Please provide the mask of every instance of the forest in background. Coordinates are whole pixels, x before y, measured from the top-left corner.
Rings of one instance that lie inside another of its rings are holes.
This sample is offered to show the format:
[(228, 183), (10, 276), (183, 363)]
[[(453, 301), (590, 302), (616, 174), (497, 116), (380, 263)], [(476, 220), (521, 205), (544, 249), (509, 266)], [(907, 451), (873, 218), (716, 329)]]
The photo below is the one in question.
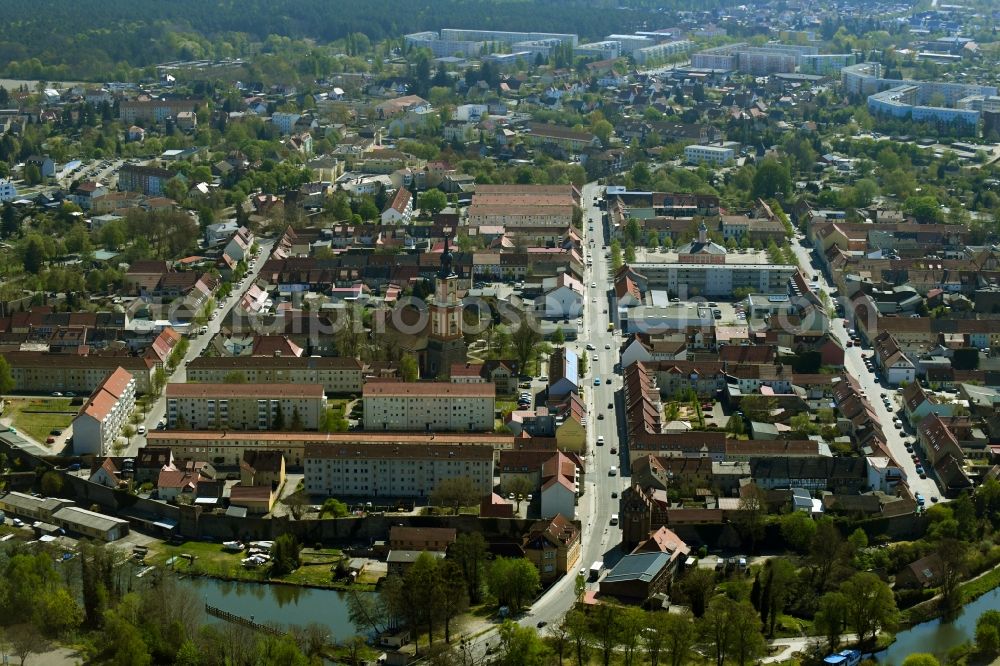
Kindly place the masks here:
[(659, 28), (674, 23), (670, 11), (704, 9), (726, 4), (729, 0), (708, 0), (694, 7), (686, 0), (591, 0), (587, 1), (515, 0), (368, 0), (359, 3), (347, 0), (177, 0), (168, 3), (155, 0), (89, 0), (49, 2), (43, 7), (29, 0), (5, 0), (4, 21), (0, 23), (0, 74), (15, 78), (39, 78), (51, 80), (124, 80), (134, 77), (137, 69), (176, 59), (236, 57), (249, 55), (270, 35), (330, 43), (359, 32), (374, 42), (411, 32), (449, 27), (527, 31), (576, 32), (586, 39), (595, 40), (610, 33)]

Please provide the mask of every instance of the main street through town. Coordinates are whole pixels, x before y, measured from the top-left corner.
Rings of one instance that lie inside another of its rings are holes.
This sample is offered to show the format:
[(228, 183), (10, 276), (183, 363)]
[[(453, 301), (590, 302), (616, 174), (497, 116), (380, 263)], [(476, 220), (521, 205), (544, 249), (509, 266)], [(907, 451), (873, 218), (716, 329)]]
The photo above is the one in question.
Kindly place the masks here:
[[(586, 282), (586, 301), (582, 326), (576, 343), (567, 343), (581, 355), (586, 355), (588, 372), (579, 380), (588, 408), (587, 449), (585, 460), (585, 485), (577, 510), (577, 517), (582, 523), (581, 552), (575, 570), (562, 577), (539, 598), (529, 611), (516, 620), (524, 627), (538, 627), (560, 622), (576, 600), (577, 574), (597, 560), (603, 561), (606, 567), (612, 566), (622, 556), (620, 527), (610, 525), (611, 515), (618, 513), (618, 496), (626, 483), (621, 470), (628, 474), (627, 454), (619, 437), (619, 420), (616, 415), (622, 382), (617, 363), (620, 340), (618, 332), (607, 330), (611, 315), (612, 273), (604, 248), (610, 241), (603, 226), (601, 210), (594, 203), (601, 192), (597, 183), (589, 183), (582, 188), (585, 250), (592, 263)], [(470, 652), (479, 662), (488, 648), (497, 642), (496, 632), (494, 627), (470, 640)], [(596, 582), (587, 581), (588, 588), (596, 588)], [(603, 437), (604, 445), (597, 446), (598, 437)], [(614, 476), (610, 474), (612, 466), (616, 468)]]
[[(259, 253), (251, 266), (249, 266), (241, 287), (235, 285), (227, 299), (218, 302), (221, 306), (214, 310), (215, 316), (206, 323), (208, 331), (201, 335), (189, 337), (190, 343), (183, 360), (169, 377), (168, 382), (186, 383), (186, 368), (188, 363), (201, 355), (212, 339), (218, 332), (232, 310), (255, 281), (268, 257), (274, 244), (273, 240), (264, 240), (257, 238)], [(150, 405), (143, 423), (148, 431), (154, 429), (165, 416), (166, 406), (165, 391)], [(140, 448), (145, 446), (146, 436), (137, 435), (131, 439), (127, 448), (121, 455), (128, 456), (135, 456)]]
[[(874, 354), (870, 347), (855, 346), (847, 347), (847, 343), (850, 338), (848, 332), (854, 325), (853, 320), (836, 317), (831, 319), (831, 331), (845, 348), (845, 371), (859, 382), (882, 427), (888, 448), (906, 476), (906, 481), (913, 494), (920, 493), (929, 501), (932, 496), (945, 500), (933, 478), (921, 479), (916, 470), (916, 465), (906, 449), (907, 440), (913, 441), (914, 433), (901, 411), (901, 397), (896, 388), (879, 379), (877, 374), (868, 370), (864, 361), (865, 357)], [(828, 294), (834, 293), (834, 288), (828, 282), (809, 248), (802, 245), (800, 237), (796, 235), (792, 240), (791, 245), (800, 267), (809, 276), (817, 276), (820, 289)], [(898, 416), (904, 422), (904, 429), (895, 428), (893, 418)], [(847, 317), (852, 317), (850, 305), (844, 300), (844, 310)], [(883, 393), (889, 397), (891, 408), (887, 408), (882, 399)], [(930, 470), (929, 465), (924, 465), (925, 469)]]

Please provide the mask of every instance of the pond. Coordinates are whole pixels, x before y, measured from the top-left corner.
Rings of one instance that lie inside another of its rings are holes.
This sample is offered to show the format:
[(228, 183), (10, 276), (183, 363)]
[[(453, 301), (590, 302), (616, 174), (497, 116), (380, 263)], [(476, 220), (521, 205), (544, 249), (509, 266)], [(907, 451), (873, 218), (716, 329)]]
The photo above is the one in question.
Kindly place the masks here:
[[(205, 603), (225, 611), (248, 618), (252, 617), (258, 623), (274, 623), (286, 626), (307, 624), (316, 622), (329, 628), (331, 641), (341, 641), (361, 632), (350, 622), (345, 594), (340, 591), (299, 587), (295, 586), (226, 581), (202, 577), (181, 578), (180, 583)], [(213, 617), (205, 615), (205, 621), (215, 621)]]
[(1000, 608), (1000, 588), (996, 588), (964, 607), (959, 615), (949, 621), (938, 619), (922, 623), (896, 634), (896, 641), (886, 650), (873, 655), (879, 662), (898, 665), (909, 655), (918, 652), (931, 653), (942, 659), (951, 648), (974, 639), (976, 621), (985, 611)]

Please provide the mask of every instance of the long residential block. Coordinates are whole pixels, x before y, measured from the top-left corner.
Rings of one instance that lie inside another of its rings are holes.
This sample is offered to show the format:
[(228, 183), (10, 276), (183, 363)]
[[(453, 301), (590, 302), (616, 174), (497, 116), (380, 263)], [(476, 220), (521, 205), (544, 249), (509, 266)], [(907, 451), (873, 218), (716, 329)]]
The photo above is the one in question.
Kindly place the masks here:
[(317, 430), (325, 413), (326, 399), (323, 386), (316, 384), (289, 384), (259, 383), (255, 384), (171, 383), (166, 388), (168, 428), (187, 428), (197, 430), (268, 430), (272, 429)]
[(487, 444), (460, 444), (449, 446), (433, 446), (418, 444), (401, 444), (394, 446), (360, 443), (353, 445), (323, 444), (307, 445), (305, 454), (304, 483), (308, 494), (342, 497), (428, 497), (443, 480), (464, 477), (469, 479), (480, 495), (491, 493), (494, 468), (494, 448)]
[(218, 432), (183, 430), (150, 431), (147, 436), (148, 447), (169, 449), (176, 460), (188, 459), (212, 463), (214, 466), (239, 467), (246, 452), (269, 451), (282, 451), (289, 470), (301, 470), (307, 446), (324, 444), (350, 448), (365, 445), (380, 446), (390, 451), (399, 445), (448, 448), (465, 444), (489, 446), (498, 455), (500, 451), (513, 449), (514, 437), (509, 434), (479, 433), (441, 434), (343, 432), (339, 433), (308, 432), (236, 431)]
[(365, 429), (369, 431), (421, 431), (425, 432), (448, 431), (493, 431), (496, 387), (493, 383), (476, 384), (456, 384), (448, 382), (423, 382), (415, 383), (393, 382), (370, 382), (365, 384), (363, 391)]
[(5, 353), (15, 385), (14, 390), (21, 392), (78, 392), (88, 395), (111, 373), (120, 367), (128, 371), (136, 381), (135, 391), (140, 394), (149, 392), (156, 363), (150, 359), (127, 356), (99, 355), (79, 356), (71, 354), (58, 354), (30, 351), (14, 351)]
[(336, 357), (311, 357), (271, 356), (245, 357), (198, 357), (187, 365), (187, 379), (192, 382), (221, 383), (235, 375), (250, 383), (308, 383), (322, 385), (327, 394), (357, 394), (361, 392), (363, 383), (363, 365), (357, 359)]

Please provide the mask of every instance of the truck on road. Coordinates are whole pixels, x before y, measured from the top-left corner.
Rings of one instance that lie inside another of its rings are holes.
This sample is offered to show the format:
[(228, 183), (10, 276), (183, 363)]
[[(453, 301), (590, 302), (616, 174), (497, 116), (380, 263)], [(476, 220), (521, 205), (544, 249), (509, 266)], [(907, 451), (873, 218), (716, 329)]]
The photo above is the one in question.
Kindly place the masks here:
[(596, 581), (600, 576), (600, 575), (603, 570), (603, 561), (597, 559), (591, 566), (589, 572), (589, 579), (592, 581)]

